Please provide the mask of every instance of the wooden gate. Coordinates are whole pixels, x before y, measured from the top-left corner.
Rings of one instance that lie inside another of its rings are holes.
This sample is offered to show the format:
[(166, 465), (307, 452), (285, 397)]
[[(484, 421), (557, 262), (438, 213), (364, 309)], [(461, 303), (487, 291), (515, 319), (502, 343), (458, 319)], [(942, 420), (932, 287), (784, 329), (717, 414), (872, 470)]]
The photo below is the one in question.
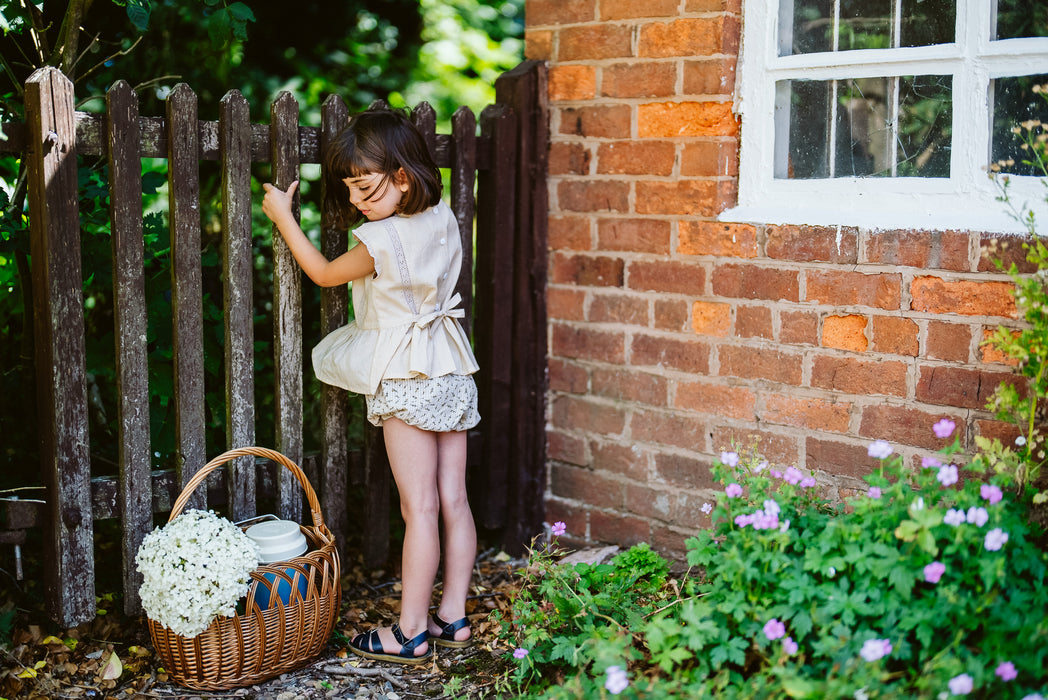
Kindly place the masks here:
[[(108, 91), (105, 115), (75, 112), (72, 83), (55, 68), (43, 68), (26, 81), (26, 124), (5, 124), (0, 150), (22, 153), (27, 160), (38, 427), (44, 488), (40, 498), (0, 499), (0, 541), (20, 542), (27, 528), (43, 528), (47, 610), (58, 623), (71, 626), (95, 617), (94, 520), (119, 517), (122, 527), (124, 608), (129, 614), (140, 611), (134, 556), (156, 513), (166, 513), (184, 484), (214, 455), (204, 455), (204, 389), (199, 162), (217, 160), (221, 171), (226, 422), (228, 448), (256, 444), (252, 320), (251, 165), (270, 162), (274, 184), (286, 190), (304, 164), (321, 162), (321, 153), (349, 116), (346, 105), (334, 96), (323, 103), (320, 128), (299, 126), (299, 104), (286, 92), (272, 104), (270, 124), (250, 124), (247, 100), (235, 90), (222, 98), (218, 122), (198, 121), (196, 95), (184, 84), (171, 91), (164, 117), (140, 117), (136, 93), (122, 81)], [(451, 170), (451, 204), (459, 223), (465, 257), (459, 286), (480, 365), (481, 426), (470, 436), (471, 494), (479, 524), (501, 532), (503, 547), (519, 552), (542, 524), (544, 481), (547, 77), (543, 63), (525, 62), (496, 81), (496, 102), (476, 117), (464, 106), (454, 113), (451, 135), (436, 134), (434, 111), (424, 103), (412, 113), (440, 167)], [(389, 479), (379, 432), (369, 431), (363, 455), (348, 450), (346, 392), (326, 385), (322, 392), (321, 454), (303, 455), (303, 374), (300, 272), (279, 234), (273, 242), (276, 445), (269, 445), (303, 466), (320, 495), (324, 518), (345, 548), (348, 488), (366, 488), (364, 544), (365, 563), (382, 564), (389, 553)], [(77, 155), (104, 156), (109, 165), (120, 438), (118, 478), (91, 478), (77, 179)], [(146, 315), (143, 266), (142, 157), (167, 159), (176, 423), (180, 465), (171, 472), (151, 469)], [(229, 464), (219, 480), (195, 495), (190, 508), (223, 504), (234, 521), (253, 516), (259, 495), (275, 497), (281, 517), (303, 518), (299, 488), (286, 471), (242, 460)], [(322, 290), (320, 336), (347, 322), (348, 294), (345, 287)], [(347, 248), (347, 232), (331, 225), (326, 193), (322, 193), (322, 251), (331, 258)], [(362, 463), (362, 483), (352, 483), (350, 464)]]

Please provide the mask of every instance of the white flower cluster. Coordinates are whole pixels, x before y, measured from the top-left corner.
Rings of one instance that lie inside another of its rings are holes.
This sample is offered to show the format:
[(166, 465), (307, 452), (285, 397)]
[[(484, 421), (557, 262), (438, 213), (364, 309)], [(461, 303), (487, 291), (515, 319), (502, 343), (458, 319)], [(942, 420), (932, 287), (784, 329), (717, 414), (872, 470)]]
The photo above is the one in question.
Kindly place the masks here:
[(205, 630), (217, 616), (233, 617), (238, 600), (246, 595), (251, 580), (250, 573), (257, 567), (259, 555), (258, 545), (232, 522), (211, 512), (191, 509), (182, 513), (166, 525), (156, 529), (145, 537), (136, 557), (137, 570), (144, 576), (140, 592), (143, 608), (150, 618), (183, 637), (195, 637)]

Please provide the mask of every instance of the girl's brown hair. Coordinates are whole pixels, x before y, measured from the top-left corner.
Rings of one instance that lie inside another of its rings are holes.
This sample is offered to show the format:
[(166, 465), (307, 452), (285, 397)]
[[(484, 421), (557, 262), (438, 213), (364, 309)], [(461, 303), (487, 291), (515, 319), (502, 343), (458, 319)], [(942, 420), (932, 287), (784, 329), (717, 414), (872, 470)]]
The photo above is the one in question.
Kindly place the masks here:
[(350, 202), (348, 189), (342, 180), (374, 173), (382, 174), (382, 178), (373, 196), (379, 196), (392, 184), (397, 173), (403, 168), (409, 186), (397, 208), (397, 214), (411, 216), (437, 204), (442, 194), (442, 183), (439, 171), (432, 158), (422, 134), (403, 112), (389, 109), (364, 111), (351, 117), (347, 125), (330, 144), (324, 159), (326, 185), (334, 207), (332, 213), (340, 226), (350, 226), (361, 218), (360, 212)]

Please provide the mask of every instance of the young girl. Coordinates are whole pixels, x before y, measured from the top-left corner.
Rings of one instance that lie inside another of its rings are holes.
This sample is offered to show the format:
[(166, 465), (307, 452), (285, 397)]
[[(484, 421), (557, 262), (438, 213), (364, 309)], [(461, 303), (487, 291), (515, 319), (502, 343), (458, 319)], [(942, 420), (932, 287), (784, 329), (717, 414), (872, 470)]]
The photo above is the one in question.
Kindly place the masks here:
[[(365, 395), (369, 421), (381, 426), (406, 525), (402, 562), (402, 606), (398, 624), (354, 637), (350, 649), (365, 658), (419, 664), (432, 656), (432, 645), (467, 647), (471, 634), (464, 610), (476, 553), (476, 531), (466, 492), (466, 430), (478, 424), (477, 390), (471, 374), (478, 369), (466, 335), (456, 319), (464, 316), (455, 290), (461, 263), (461, 246), (456, 218), (441, 198), (442, 181), (421, 134), (401, 112), (370, 111), (353, 116), (327, 153), (325, 169), (344, 212), (368, 219), (353, 232), (359, 244), (330, 262), (307, 238), (292, 215), (292, 201), (298, 181), (284, 192), (266, 183), (262, 211), (274, 222), (302, 269), (319, 286), (334, 286), (351, 282), (355, 321), (329, 334), (313, 350), (313, 367), (320, 380)], [(438, 515), (445, 531), (443, 593), (435, 614), (428, 614), (441, 551)]]

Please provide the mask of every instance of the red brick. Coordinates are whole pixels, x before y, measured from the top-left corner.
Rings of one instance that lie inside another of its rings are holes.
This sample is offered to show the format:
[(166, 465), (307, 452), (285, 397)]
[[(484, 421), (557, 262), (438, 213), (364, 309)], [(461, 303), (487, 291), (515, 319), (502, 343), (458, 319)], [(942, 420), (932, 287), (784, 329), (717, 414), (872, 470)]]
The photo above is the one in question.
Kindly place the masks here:
[(728, 138), (720, 137), (715, 139), (711, 138), (690, 140), (684, 145), (681, 156), (681, 176), (688, 177), (737, 176), (739, 163), (738, 142), (736, 138)]
[(769, 339), (773, 337), (772, 315), (770, 309), (766, 306), (755, 306), (741, 305), (736, 308), (736, 333), (737, 337), (750, 338), (755, 337)]
[(630, 261), (627, 267), (627, 287), (634, 290), (698, 295), (703, 293), (705, 282), (705, 271), (700, 264), (668, 261), (649, 262), (645, 261)]
[(561, 181), (558, 186), (558, 195), (560, 210), (579, 212), (608, 211), (629, 211), (629, 184), (624, 182), (600, 181)]
[(585, 292), (577, 289), (560, 287), (549, 287), (547, 294), (547, 314), (550, 319), (566, 321), (585, 321)]
[(713, 447), (715, 451), (733, 449), (740, 452), (747, 452), (754, 446), (760, 454), (771, 463), (782, 465), (797, 465), (799, 457), (799, 446), (796, 438), (760, 429), (728, 426), (720, 426), (713, 432)]
[(547, 25), (592, 21), (596, 18), (596, 0), (525, 0), (525, 13), (528, 25), (532, 27)]
[(595, 470), (624, 476), (635, 481), (646, 482), (649, 478), (649, 465), (650, 457), (648, 453), (634, 444), (623, 444), (594, 439), (590, 444), (590, 451), (593, 456), (592, 463)]
[(549, 248), (556, 250), (590, 250), (592, 246), (592, 237), (590, 231), (590, 219), (582, 216), (551, 216), (549, 220)]
[(729, 24), (723, 16), (714, 18), (686, 18), (664, 23), (660, 22), (653, 22), (641, 25), (638, 43), (638, 55), (642, 57), (667, 58), (711, 55), (731, 52), (733, 38), (730, 29), (724, 25)]
[(716, 488), (712, 475), (709, 462), (673, 453), (657, 453), (655, 457), (655, 470), (658, 478), (664, 483), (679, 488), (695, 490)]
[(639, 105), (637, 109), (638, 134), (639, 138), (669, 138), (723, 136), (735, 136), (738, 132), (738, 118), (733, 114), (731, 102), (658, 102)]
[(622, 63), (603, 67), (601, 82), (601, 94), (607, 97), (618, 98), (667, 97), (676, 96), (676, 84), (677, 68), (675, 62), (658, 62), (647, 61), (638, 63)]
[(623, 401), (627, 401), (661, 407), (667, 406), (668, 382), (667, 378), (630, 368), (624, 369), (594, 369), (592, 376), (592, 393), (596, 396)]
[(590, 304), (589, 315), (589, 321), (596, 323), (618, 323), (643, 327), (649, 327), (649, 303), (647, 299), (620, 293), (595, 293)]
[(597, 508), (621, 508), (624, 503), (624, 484), (620, 481), (591, 470), (554, 463), (550, 470), (550, 493), (559, 497), (583, 502)]
[(681, 300), (656, 299), (654, 306), (654, 319), (652, 327), (657, 330), (684, 331), (690, 322), (690, 308), (688, 302)]
[(585, 537), (588, 509), (570, 504), (558, 498), (554, 497), (545, 500), (545, 522), (552, 523), (560, 521), (570, 524), (568, 534), (561, 539), (569, 538), (580, 540)]
[(1025, 379), (1011, 373), (991, 372), (952, 367), (925, 365), (919, 368), (919, 375), (916, 393), (916, 399), (927, 403), (965, 408), (984, 409), (992, 397), (997, 386), (1002, 383), (1014, 384), (1023, 396), (1026, 392)]
[(869, 274), (835, 271), (821, 272), (811, 270), (807, 272), (807, 288), (806, 301), (821, 303), (837, 306), (847, 306), (860, 305), (889, 310), (899, 310), (901, 306), (901, 296), (902, 276), (898, 274)]
[(548, 96), (551, 101), (569, 101), (588, 100), (596, 97), (596, 71), (593, 66), (583, 65), (553, 65), (548, 72)]
[(562, 395), (554, 399), (552, 409), (552, 422), (553, 426), (572, 431), (582, 431), (605, 436), (622, 436), (626, 422), (626, 411), (620, 407), (595, 402), (586, 398), (566, 395)]
[(588, 464), (589, 460), (586, 448), (586, 441), (580, 437), (553, 430), (546, 430), (548, 459), (584, 466)]
[(728, 96), (733, 95), (736, 81), (736, 59), (732, 57), (697, 60), (686, 60), (683, 65), (683, 94), (692, 95)]
[(598, 150), (597, 169), (598, 174), (614, 174), (668, 176), (672, 174), (676, 153), (676, 146), (670, 142), (639, 142), (622, 141), (618, 142), (601, 144)]
[(689, 180), (681, 180), (673, 182), (639, 181), (636, 185), (636, 213), (643, 214), (689, 216), (716, 216), (720, 203), (720, 194), (717, 183), (713, 181)]
[(732, 12), (736, 14), (740, 12), (740, 4), (741, 0), (688, 0), (685, 8), (687, 12)]
[(809, 436), (806, 440), (806, 468), (833, 474), (861, 478), (879, 469), (880, 461), (868, 456), (868, 443), (858, 444), (819, 439)]
[(556, 253), (551, 258), (550, 280), (555, 284), (572, 284), (581, 286), (622, 287), (624, 280), (624, 261), (620, 258), (574, 254)]
[(664, 488), (653, 488), (647, 485), (646, 480), (643, 485), (632, 483), (626, 485), (626, 498), (627, 508), (629, 512), (640, 517), (662, 521), (667, 521), (672, 517), (675, 506), (675, 494)]
[(562, 323), (553, 323), (551, 353), (556, 356), (622, 364), (624, 360), (624, 349), (625, 337), (622, 332), (600, 331)]
[(1013, 318), (1017, 316), (1015, 302), (1012, 293), (1014, 286), (1008, 282), (976, 282), (967, 280), (948, 282), (938, 277), (930, 276), (916, 277), (911, 284), (912, 310), (933, 313), (951, 313), (964, 315), (995, 316)]
[(678, 385), (673, 406), (679, 409), (691, 410), (723, 417), (742, 420), (753, 420), (755, 416), (756, 395), (752, 390), (742, 387), (728, 386), (703, 382), (683, 382)]
[(858, 230), (850, 227), (804, 226), (786, 226), (768, 225), (767, 230), (767, 254), (770, 258), (804, 262), (822, 261), (843, 264), (855, 264), (857, 260), (857, 248)]
[(1005, 446), (1014, 446), (1016, 438), (1023, 434), (1018, 426), (1014, 424), (1001, 421), (991, 420), (975, 420), (975, 433), (990, 440), (998, 440)]
[(598, 245), (599, 249), (607, 252), (617, 251), (654, 254), (668, 256), (672, 232), (670, 222), (665, 220), (608, 218), (597, 221)]
[(661, 17), (671, 17), (677, 15), (679, 7), (679, 0), (647, 0), (643, 3), (636, 0), (601, 0), (600, 7), (600, 19), (605, 21), (638, 18)]
[(692, 328), (696, 334), (723, 337), (728, 335), (731, 325), (731, 305), (723, 303), (696, 301), (692, 307)]
[(693, 415), (649, 410), (641, 410), (633, 413), (630, 422), (630, 437), (635, 442), (660, 444), (699, 452), (703, 450), (706, 423)]
[(762, 422), (792, 426), (817, 431), (848, 432), (850, 423), (851, 403), (843, 401), (827, 401), (815, 398), (808, 398), (795, 395), (770, 394), (764, 397), (765, 408), (760, 417)]
[(760, 379), (797, 386), (801, 385), (803, 356), (799, 354), (783, 352), (764, 347), (721, 346), (719, 351), (720, 367), (719, 375), (749, 379)]
[(681, 221), (680, 228), (678, 253), (686, 255), (699, 255), (722, 256), (745, 258), (755, 258), (759, 253), (755, 226), (748, 224), (739, 224), (703, 221)]
[(549, 156), (549, 174), (554, 175), (588, 175), (590, 171), (591, 154), (588, 148), (582, 144), (567, 142), (555, 142), (550, 145)]
[(971, 328), (967, 325), (936, 321), (930, 321), (928, 325), (926, 346), (926, 354), (930, 358), (959, 362), (968, 362), (970, 358), (970, 349), (972, 338)]
[[(702, 511), (703, 505), (714, 500), (708, 496), (678, 491), (672, 494), (674, 502), (674, 509), (672, 515), (672, 523), (677, 527), (687, 529), (690, 537), (694, 535), (696, 530), (707, 529), (712, 525), (710, 516)], [(668, 547), (675, 552), (679, 549), (679, 553), (670, 556), (683, 560), (685, 547), (685, 537), (677, 534), (665, 528), (661, 528), (657, 531), (663, 533), (664, 540), (657, 544), (653, 541), (652, 546), (663, 548)]]
[(961, 445), (965, 445), (965, 420), (964, 416), (946, 415), (940, 412), (931, 413), (922, 410), (898, 406), (880, 404), (867, 406), (863, 409), (859, 430), (859, 435), (873, 439), (885, 439), (892, 443), (920, 447), (933, 450), (939, 449), (951, 443), (954, 438), (944, 439), (936, 437), (932, 429), (934, 424), (944, 417), (954, 419), (957, 425), (956, 435), (960, 437)]
[[(686, 540), (694, 536), (696, 527), (689, 526), (690, 521), (685, 516), (692, 509), (685, 509), (680, 516), (675, 517), (673, 525), (677, 528), (682, 528), (687, 531), (681, 533), (680, 529), (658, 528), (653, 531), (651, 542), (652, 548), (669, 561), (684, 564), (686, 560)], [(704, 526), (709, 528), (709, 522), (707, 516)]]
[(1000, 270), (994, 262), (999, 260), (1004, 266), (1000, 269), (1008, 270), (1014, 263), (1018, 272), (1025, 274), (1031, 274), (1037, 271), (1037, 265), (1027, 260), (1027, 254), (1024, 244), (1029, 241), (1029, 237), (1025, 235), (998, 238), (991, 236), (983, 236), (980, 241), (980, 256), (977, 269), (981, 272), (987, 271), (992, 272)]
[(839, 391), (846, 394), (865, 395), (884, 395), (905, 397), (907, 393), (906, 377), (908, 364), (901, 362), (889, 361), (873, 362), (857, 360), (852, 357), (840, 357), (833, 355), (821, 355), (815, 357), (812, 364), (811, 379), (811, 387)]
[(619, 513), (612, 514), (594, 510), (590, 514), (590, 536), (596, 542), (614, 543), (627, 548), (636, 544), (650, 541), (650, 523), (646, 519)]
[(857, 352), (865, 352), (868, 347), (868, 340), (866, 336), (867, 317), (853, 314), (845, 316), (827, 316), (823, 322), (822, 346)]
[(707, 374), (709, 370), (709, 346), (703, 342), (642, 335), (633, 335), (630, 351), (631, 364), (641, 367), (648, 366), (658, 367), (696, 374)]
[(538, 60), (548, 60), (552, 59), (552, 44), (553, 32), (548, 30), (531, 30), (525, 29), (525, 57), (529, 59)]
[(927, 231), (907, 231), (879, 231), (866, 234), (866, 257), (868, 262), (925, 269), (940, 269), (960, 271), (970, 270), (969, 255), (969, 237), (968, 233)]
[(796, 344), (819, 345), (819, 315), (813, 312), (801, 311), (794, 312), (790, 311), (783, 311), (780, 315), (780, 341), (785, 344)]
[(572, 362), (551, 357), (548, 362), (549, 378), (550, 382), (549, 389), (554, 392), (588, 393), (589, 375), (586, 369)]
[(873, 316), (872, 320), (873, 342), (873, 350), (880, 352), (917, 357), (919, 353), (918, 326), (913, 320), (907, 318), (888, 316)]
[(713, 272), (712, 281), (714, 295), (732, 298), (761, 299), (772, 301), (781, 300), (799, 302), (799, 284), (797, 271), (748, 265), (729, 265), (718, 265)]
[[(982, 340), (980, 344), (981, 360), (984, 363), (991, 363), (1006, 364), (1012, 366), (1018, 366), (1019, 362), (1016, 358), (997, 348), (990, 340), (996, 334), (997, 328), (984, 328), (983, 333)], [(1010, 334), (1013, 340), (1020, 336), (1020, 331), (1014, 329)]]
[(557, 54), (557, 61), (592, 60), (627, 57), (631, 56), (631, 43), (632, 27), (621, 24), (600, 23), (580, 26), (566, 27), (559, 31)]
[(592, 138), (606, 138), (629, 139), (631, 135), (631, 108), (627, 105), (615, 105), (611, 106), (596, 106), (561, 109), (559, 134), (587, 137)]

